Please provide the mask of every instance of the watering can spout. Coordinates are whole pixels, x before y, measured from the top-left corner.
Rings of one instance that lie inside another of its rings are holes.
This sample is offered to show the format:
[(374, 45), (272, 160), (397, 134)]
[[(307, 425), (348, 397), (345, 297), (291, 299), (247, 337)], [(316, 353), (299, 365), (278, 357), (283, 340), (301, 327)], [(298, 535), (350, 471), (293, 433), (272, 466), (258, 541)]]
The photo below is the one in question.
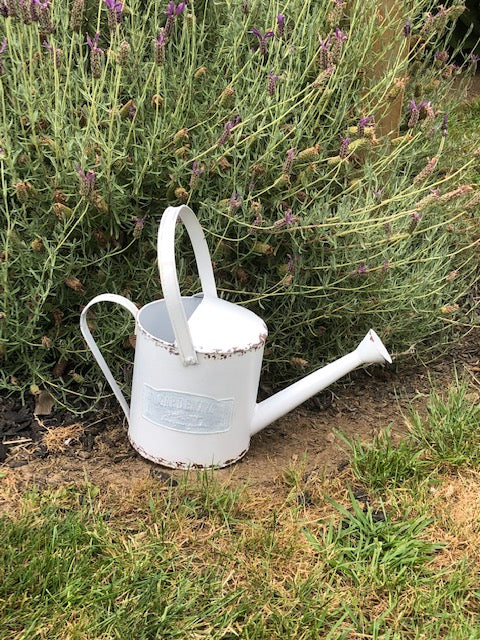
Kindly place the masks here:
[(255, 434), (308, 399), (348, 373), (361, 366), (376, 363), (384, 364), (393, 362), (390, 355), (375, 331), (370, 330), (355, 350), (309, 375), (271, 397), (256, 405), (251, 426), (251, 435)]

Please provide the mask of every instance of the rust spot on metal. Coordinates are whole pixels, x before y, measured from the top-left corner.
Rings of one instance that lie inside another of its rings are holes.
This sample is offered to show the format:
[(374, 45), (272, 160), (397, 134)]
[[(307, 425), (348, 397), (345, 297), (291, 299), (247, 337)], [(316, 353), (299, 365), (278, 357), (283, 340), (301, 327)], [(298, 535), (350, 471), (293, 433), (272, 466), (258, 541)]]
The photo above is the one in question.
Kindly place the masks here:
[[(258, 342), (250, 344), (244, 347), (233, 347), (228, 350), (219, 350), (204, 352), (206, 351), (196, 350), (197, 353), (203, 355), (206, 359), (223, 360), (235, 355), (244, 355), (249, 352), (263, 348), (269, 332), (265, 331), (259, 335)], [(153, 342), (157, 346), (163, 349), (168, 353), (176, 356), (180, 355), (179, 351), (174, 343), (170, 343), (160, 338), (154, 336), (147, 331), (138, 323), (137, 326), (137, 333), (141, 333), (149, 340)]]

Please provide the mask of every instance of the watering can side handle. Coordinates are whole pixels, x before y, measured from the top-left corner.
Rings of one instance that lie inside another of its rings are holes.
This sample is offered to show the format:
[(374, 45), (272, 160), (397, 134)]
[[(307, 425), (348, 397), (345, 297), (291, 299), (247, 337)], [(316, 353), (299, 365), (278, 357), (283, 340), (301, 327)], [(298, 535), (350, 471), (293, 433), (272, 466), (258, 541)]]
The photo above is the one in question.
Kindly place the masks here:
[(138, 310), (134, 303), (122, 296), (114, 294), (102, 294), (93, 298), (82, 311), (80, 319), (80, 325), (81, 331), (86, 342), (121, 406), (129, 423), (130, 410), (127, 402), (112, 374), (93, 337), (87, 324), (87, 313), (90, 307), (99, 302), (113, 302), (119, 304), (131, 312), (136, 320)]
[(178, 207), (168, 207), (163, 214), (159, 227), (157, 244), (159, 268), (163, 294), (174, 333), (177, 345), (183, 364), (187, 366), (197, 363), (197, 356), (192, 341), (190, 331), (181, 298), (178, 280), (175, 257), (175, 238), (176, 224), (178, 217), (183, 221), (193, 247), (199, 275), (204, 295), (217, 298), (217, 292), (209, 250), (202, 228), (193, 211), (186, 204)]

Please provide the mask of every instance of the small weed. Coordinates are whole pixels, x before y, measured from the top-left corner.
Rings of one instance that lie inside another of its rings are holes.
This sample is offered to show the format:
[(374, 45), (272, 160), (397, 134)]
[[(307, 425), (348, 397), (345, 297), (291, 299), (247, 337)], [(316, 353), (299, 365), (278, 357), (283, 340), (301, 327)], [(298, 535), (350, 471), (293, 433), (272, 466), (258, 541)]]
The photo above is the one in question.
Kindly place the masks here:
[(382, 519), (375, 518), (369, 505), (364, 511), (350, 491), (351, 510), (331, 499), (331, 502), (344, 518), (338, 523), (330, 522), (320, 541), (310, 531), (305, 531), (306, 537), (318, 552), (323, 561), (336, 573), (346, 576), (356, 585), (373, 584), (377, 587), (399, 585), (410, 579), (412, 571), (416, 571), (431, 559), (433, 554), (440, 546), (421, 539), (418, 537), (432, 521), (422, 516), (414, 518), (405, 517), (404, 522), (392, 522), (385, 513)]
[(415, 447), (424, 451), (434, 464), (455, 468), (466, 466), (476, 468), (480, 467), (480, 403), (469, 395), (467, 383), (458, 381), (450, 387), (446, 396), (442, 394), (437, 390), (432, 390), (427, 407), (427, 415), (424, 419), (418, 412), (413, 412), (409, 424), (410, 433)]
[(403, 484), (410, 479), (417, 480), (431, 470), (431, 464), (423, 457), (423, 450), (415, 447), (411, 441), (404, 439), (395, 445), (392, 441), (391, 426), (384, 431), (375, 436), (371, 443), (364, 444), (357, 438), (348, 439), (344, 434), (336, 433), (351, 449), (351, 458), (350, 465), (354, 473), (359, 480), (371, 489), (378, 490), (395, 487)]

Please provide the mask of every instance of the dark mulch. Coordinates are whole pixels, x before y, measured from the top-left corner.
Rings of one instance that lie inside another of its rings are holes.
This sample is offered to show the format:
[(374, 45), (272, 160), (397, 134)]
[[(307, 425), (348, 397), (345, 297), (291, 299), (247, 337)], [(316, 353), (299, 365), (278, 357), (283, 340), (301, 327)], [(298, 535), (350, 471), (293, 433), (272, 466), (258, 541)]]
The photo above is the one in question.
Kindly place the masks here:
[[(46, 458), (50, 453), (42, 441), (45, 434), (48, 430), (78, 424), (79, 420), (78, 416), (61, 407), (54, 410), (51, 415), (37, 417), (34, 413), (35, 401), (33, 396), (27, 397), (22, 401), (21, 396), (0, 393), (0, 463), (5, 462), (13, 451), (20, 454), (8, 462), (9, 466), (16, 467), (26, 464), (32, 458)], [(92, 451), (96, 437), (105, 429), (104, 424), (97, 417), (106, 411), (98, 410), (89, 414), (82, 416), (82, 432), (78, 439), (78, 444), (83, 451)], [(91, 416), (95, 417), (94, 424), (89, 425)]]

